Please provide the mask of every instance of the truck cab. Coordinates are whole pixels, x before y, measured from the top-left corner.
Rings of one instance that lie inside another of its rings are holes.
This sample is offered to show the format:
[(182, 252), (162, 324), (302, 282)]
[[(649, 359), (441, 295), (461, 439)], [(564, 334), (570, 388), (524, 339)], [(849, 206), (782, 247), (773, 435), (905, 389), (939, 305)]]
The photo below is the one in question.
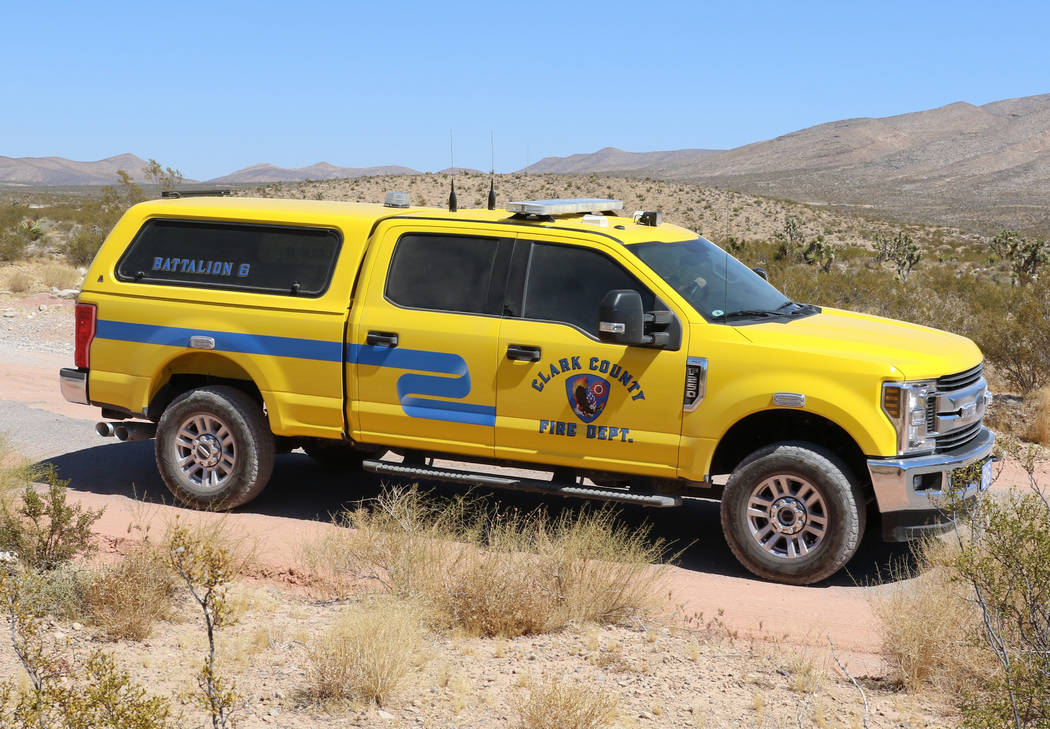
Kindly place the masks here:
[[(904, 540), (951, 526), (939, 505), (957, 473), (971, 474), (960, 494), (966, 499), (988, 483), (993, 435), (980, 421), (989, 398), (980, 351), (965, 338), (921, 326), (791, 301), (762, 277), (701, 236), (663, 221), (654, 210), (624, 215), (620, 201), (602, 199), (519, 201), (501, 210), (444, 210), (308, 201), (195, 198), (146, 202), (130, 209), (106, 241), (88, 272), (77, 309), (77, 367), (60, 373), (66, 398), (102, 407), (101, 435), (155, 438), (159, 470), (177, 498), (195, 507), (230, 508), (247, 502), (267, 484), (275, 450), (298, 446), (323, 459), (354, 457), (369, 470), (395, 477), (444, 480), (665, 507), (692, 496), (721, 498), (723, 532), (736, 557), (756, 576), (807, 585), (836, 573), (854, 553), (873, 513), (886, 540)], [(521, 476), (521, 468), (550, 473), (549, 479)], [(437, 468), (434, 458), (451, 459), (463, 465)]]

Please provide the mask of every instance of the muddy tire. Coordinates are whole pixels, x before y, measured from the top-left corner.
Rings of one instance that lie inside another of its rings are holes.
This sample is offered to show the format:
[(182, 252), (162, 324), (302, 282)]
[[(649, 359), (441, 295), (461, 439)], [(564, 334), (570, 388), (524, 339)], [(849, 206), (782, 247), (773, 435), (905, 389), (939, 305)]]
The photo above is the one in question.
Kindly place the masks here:
[(866, 512), (865, 499), (849, 469), (836, 455), (814, 444), (799, 442), (782, 442), (760, 449), (742, 461), (732, 473), (724, 491), (721, 507), (721, 520), (724, 535), (734, 555), (752, 573), (765, 579), (786, 584), (804, 585), (818, 582), (838, 572), (856, 552), (864, 533)]
[(240, 390), (227, 386), (210, 386), (189, 391), (177, 397), (165, 410), (158, 423), (155, 450), (158, 468), (166, 484), (179, 502), (196, 508), (221, 510), (230, 509), (248, 502), (260, 493), (270, 478), (274, 461), (275, 441), (259, 403)]

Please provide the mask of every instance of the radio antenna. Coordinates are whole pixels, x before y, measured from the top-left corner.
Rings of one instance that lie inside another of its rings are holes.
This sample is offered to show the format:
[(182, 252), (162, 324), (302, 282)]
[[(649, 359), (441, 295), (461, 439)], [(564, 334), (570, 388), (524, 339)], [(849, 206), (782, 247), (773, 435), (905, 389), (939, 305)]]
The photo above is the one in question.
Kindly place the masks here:
[(494, 138), (492, 130), (490, 130), (490, 188), (488, 196), (488, 210), (494, 210), (496, 206), (496, 196), (494, 188)]
[(454, 183), (455, 168), (454, 163), (453, 129), (450, 129), (450, 158), (451, 166), (450, 170), (451, 186), (450, 194), (448, 200), (448, 209), (450, 213), (454, 213), (458, 211), (458, 203)]

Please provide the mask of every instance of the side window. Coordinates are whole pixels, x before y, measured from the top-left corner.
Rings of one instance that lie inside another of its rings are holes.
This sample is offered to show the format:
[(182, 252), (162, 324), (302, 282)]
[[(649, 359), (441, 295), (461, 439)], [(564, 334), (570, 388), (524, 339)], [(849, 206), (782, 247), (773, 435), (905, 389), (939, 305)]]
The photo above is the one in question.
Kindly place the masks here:
[(488, 313), (489, 285), (500, 239), (472, 236), (409, 234), (401, 237), (397, 243), (391, 260), (386, 287), (386, 297), (395, 304), (406, 307), (466, 313)]
[(640, 293), (646, 312), (654, 309), (655, 298), (651, 291), (615, 261), (600, 252), (586, 248), (534, 242), (529, 260), (523, 307), (524, 318), (556, 321), (571, 324), (597, 337), (598, 309), (602, 299), (608, 291), (615, 289), (634, 289)]
[(328, 288), (342, 240), (339, 231), (329, 229), (258, 224), (236, 224), (201, 221), (154, 219), (146, 222), (118, 263), (117, 278), (122, 281), (236, 290), (288, 295), (319, 296)]

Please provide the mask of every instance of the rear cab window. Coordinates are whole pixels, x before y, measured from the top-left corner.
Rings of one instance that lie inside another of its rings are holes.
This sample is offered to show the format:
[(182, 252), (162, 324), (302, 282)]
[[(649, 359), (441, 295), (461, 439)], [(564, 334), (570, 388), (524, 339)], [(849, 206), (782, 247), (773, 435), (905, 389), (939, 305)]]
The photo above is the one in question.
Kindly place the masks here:
[(342, 242), (341, 232), (333, 229), (269, 224), (248, 224), (190, 220), (152, 219), (145, 223), (117, 264), (116, 278), (121, 281), (242, 291), (295, 296), (320, 297), (329, 286)]

